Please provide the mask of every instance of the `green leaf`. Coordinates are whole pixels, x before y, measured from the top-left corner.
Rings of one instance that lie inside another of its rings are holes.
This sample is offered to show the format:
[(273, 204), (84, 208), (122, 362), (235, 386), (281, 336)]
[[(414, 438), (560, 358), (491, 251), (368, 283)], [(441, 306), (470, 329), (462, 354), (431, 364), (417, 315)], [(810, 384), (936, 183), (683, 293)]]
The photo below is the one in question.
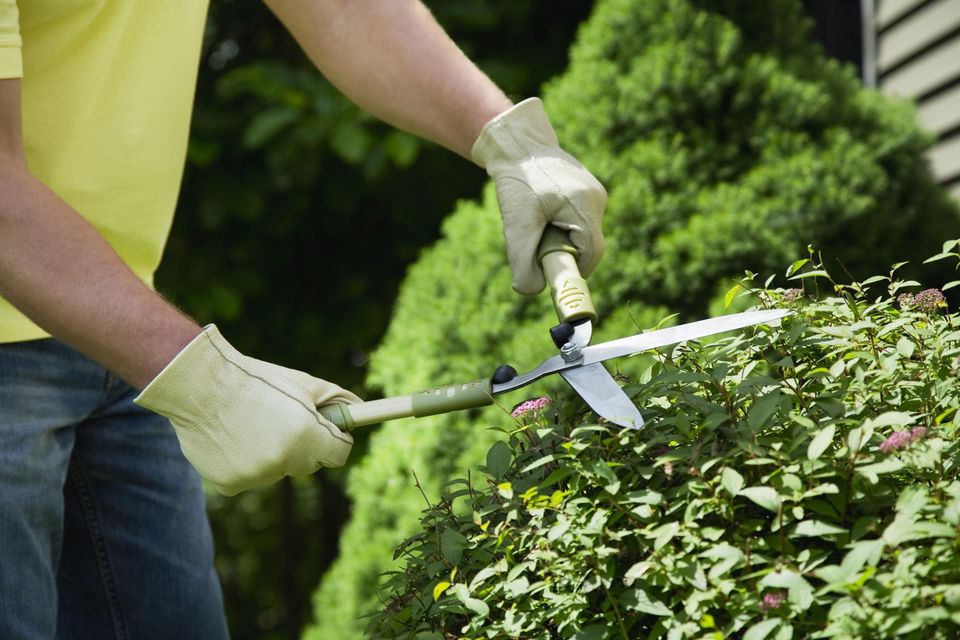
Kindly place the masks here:
[(805, 416), (796, 413), (792, 411), (788, 413), (788, 417), (794, 422), (808, 429), (814, 429), (816, 425), (812, 420)]
[(897, 546), (912, 539), (915, 532), (914, 526), (915, 522), (911, 516), (898, 515), (885, 529), (882, 536), (884, 542), (892, 546)]
[(941, 291), (945, 291), (953, 288), (959, 285), (960, 285), (960, 280), (955, 280), (947, 283), (941, 287)]
[(881, 414), (875, 418), (866, 420), (864, 425), (869, 425), (875, 429), (890, 426), (900, 428), (912, 424), (916, 421), (917, 418), (908, 413), (896, 411), (889, 411)]
[(675, 537), (679, 530), (680, 526), (678, 522), (670, 522), (665, 524), (653, 531), (655, 537), (654, 550), (659, 550)]
[(624, 585), (629, 587), (637, 580), (643, 577), (653, 566), (652, 562), (645, 561), (638, 562), (631, 566), (624, 575), (623, 580)]
[(731, 467), (725, 467), (722, 472), (721, 477), (721, 485), (732, 497), (736, 497), (745, 484), (743, 476)]
[(442, 581), (437, 583), (434, 587), (433, 592), (433, 598), (434, 602), (438, 601), (442, 595), (451, 585), (451, 583), (447, 581)]
[(727, 291), (724, 297), (724, 309), (729, 308), (737, 294), (743, 287), (738, 283), (737, 283)]
[(795, 274), (802, 267), (809, 262), (809, 258), (804, 258), (796, 261), (788, 268), (785, 274), (786, 277), (789, 277)]
[(924, 260), (924, 264), (931, 263), (945, 259), (955, 257), (954, 254), (946, 252), (941, 252)]
[(499, 572), (498, 567), (495, 565), (485, 567), (478, 572), (470, 581), (469, 588), (473, 590), (487, 579), (495, 575)]
[(819, 495), (834, 494), (839, 494), (839, 489), (836, 484), (830, 483), (822, 483), (805, 492), (800, 497), (805, 500)]
[(878, 484), (880, 475), (898, 472), (904, 467), (904, 463), (898, 458), (886, 458), (879, 462), (855, 467), (855, 472), (861, 475), (865, 478), (872, 484)]
[(672, 613), (663, 603), (658, 600), (651, 598), (643, 588), (635, 586), (625, 593), (621, 599), (622, 603), (627, 609), (657, 616), (670, 616)]
[(455, 529), (451, 528), (446, 528), (441, 535), (441, 553), (448, 562), (453, 565), (457, 565), (460, 561), (463, 551), (466, 547), (467, 543), (465, 536)]
[(944, 523), (928, 521), (920, 521), (915, 524), (916, 539), (933, 538), (938, 538), (955, 539), (957, 535), (957, 531), (955, 527)]
[(896, 503), (896, 510), (898, 514), (911, 517), (919, 513), (929, 502), (929, 496), (926, 487), (914, 485), (905, 487), (899, 496)]
[(467, 609), (484, 618), (489, 615), (489, 606), (481, 600), (472, 597), (467, 586), (461, 583), (454, 585), (450, 590)]
[(799, 280), (814, 277), (824, 277), (829, 278), (828, 272), (821, 270), (813, 270), (797, 275), (792, 276), (788, 279), (793, 280)]
[(904, 543), (929, 538), (945, 538), (952, 539), (956, 537), (956, 530), (953, 526), (938, 522), (920, 521), (915, 521), (911, 515), (899, 514), (883, 532), (882, 540), (891, 546), (898, 546)]
[(589, 467), (590, 470), (606, 483), (603, 488), (610, 494), (615, 495), (619, 490), (621, 483), (613, 470), (605, 460), (595, 460)]
[(884, 549), (884, 540), (875, 540), (863, 540), (853, 544), (840, 565), (828, 565), (822, 566), (815, 571), (816, 575), (834, 588), (843, 588), (847, 585), (853, 583), (865, 565), (876, 566)]
[(743, 640), (764, 640), (781, 622), (779, 618), (771, 618), (758, 623), (750, 627), (743, 636)]
[(525, 576), (521, 576), (513, 580), (505, 583), (502, 585), (509, 597), (516, 598), (527, 592), (530, 588), (529, 580)]
[(816, 520), (806, 520), (797, 524), (792, 535), (797, 536), (805, 536), (822, 537), (849, 533), (848, 530)]
[(572, 636), (571, 640), (608, 640), (611, 636), (612, 632), (608, 624), (596, 624), (594, 625), (590, 625), (579, 630)]
[(774, 513), (778, 513), (781, 505), (781, 500), (776, 490), (771, 487), (762, 486), (758, 487), (750, 487), (739, 491), (738, 495), (746, 497), (758, 505)]
[(396, 166), (404, 168), (409, 166), (416, 158), (420, 148), (420, 144), (416, 137), (401, 131), (395, 130), (387, 134), (383, 141), (384, 151), (393, 161)]
[(898, 341), (896, 347), (899, 354), (905, 358), (910, 358), (914, 353), (916, 346), (914, 342), (905, 336), (903, 336)]
[[(520, 473), (526, 473), (541, 466), (548, 464), (556, 459), (555, 454), (549, 454), (539, 458), (522, 469)], [(551, 480), (553, 476), (552, 476), (546, 480)], [(546, 482), (543, 484), (550, 484), (550, 482)]]
[(244, 132), (243, 139), (244, 146), (251, 149), (259, 148), (271, 139), (282, 129), (296, 120), (300, 114), (298, 110), (285, 106), (263, 109), (251, 120)]
[(703, 557), (709, 559), (717, 560), (716, 564), (709, 570), (708, 576), (711, 580), (716, 581), (742, 562), (746, 556), (741, 550), (726, 543), (720, 543), (712, 547), (700, 555)]
[(330, 140), (330, 144), (334, 152), (349, 164), (357, 164), (363, 160), (367, 153), (372, 142), (372, 137), (368, 130), (358, 122), (346, 122), (335, 126)]
[[(785, 622), (777, 631), (776, 635), (774, 636), (774, 640), (792, 640), (793, 636), (793, 626)], [(810, 595), (810, 600), (812, 604), (812, 595)]]
[(829, 448), (833, 441), (836, 429), (835, 425), (830, 425), (818, 431), (808, 446), (807, 453), (808, 460), (816, 460)]
[(509, 445), (502, 441), (497, 441), (489, 450), (486, 457), (486, 463), (487, 471), (497, 480), (501, 479), (509, 467), (512, 460), (512, 453)]
[(775, 412), (783, 396), (779, 389), (776, 389), (755, 401), (751, 407), (747, 418), (747, 422), (751, 429), (756, 430), (760, 429)]
[(873, 434), (873, 426), (868, 426), (865, 422), (865, 426), (853, 428), (848, 432), (847, 439), (847, 444), (852, 454), (858, 453), (867, 443)]

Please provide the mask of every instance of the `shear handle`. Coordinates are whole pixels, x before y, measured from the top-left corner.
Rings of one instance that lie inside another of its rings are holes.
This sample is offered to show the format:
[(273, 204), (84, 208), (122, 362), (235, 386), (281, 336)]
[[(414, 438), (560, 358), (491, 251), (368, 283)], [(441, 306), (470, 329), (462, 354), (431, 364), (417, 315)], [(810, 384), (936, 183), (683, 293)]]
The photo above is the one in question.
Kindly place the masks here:
[(551, 289), (552, 299), (560, 323), (572, 323), (579, 320), (596, 321), (597, 316), (586, 280), (581, 275), (576, 260), (579, 252), (571, 242), (567, 232), (553, 225), (549, 225), (542, 236), (538, 250), (538, 258), (543, 269), (546, 280)]

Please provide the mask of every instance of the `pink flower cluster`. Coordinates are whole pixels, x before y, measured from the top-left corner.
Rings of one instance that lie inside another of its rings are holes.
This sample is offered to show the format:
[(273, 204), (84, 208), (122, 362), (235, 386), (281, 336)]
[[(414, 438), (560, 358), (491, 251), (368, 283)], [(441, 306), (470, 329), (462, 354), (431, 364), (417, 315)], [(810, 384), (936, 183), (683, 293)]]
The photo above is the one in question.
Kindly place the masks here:
[(542, 397), (534, 399), (528, 400), (515, 407), (511, 413), (512, 417), (519, 418), (529, 413), (541, 411), (544, 407), (552, 402), (549, 397)]
[(902, 309), (913, 308), (926, 313), (934, 313), (947, 306), (946, 299), (943, 293), (939, 289), (930, 288), (915, 294), (903, 293), (897, 299)]
[(784, 291), (782, 295), (782, 300), (788, 303), (795, 302), (803, 298), (803, 290), (798, 288), (791, 288)]
[(769, 592), (763, 595), (763, 599), (759, 606), (762, 610), (767, 611), (779, 608), (785, 600), (785, 592), (779, 591), (777, 592)]
[(889, 453), (897, 450), (902, 449), (926, 436), (928, 429), (925, 427), (915, 427), (910, 430), (895, 432), (880, 444), (879, 449), (884, 453)]

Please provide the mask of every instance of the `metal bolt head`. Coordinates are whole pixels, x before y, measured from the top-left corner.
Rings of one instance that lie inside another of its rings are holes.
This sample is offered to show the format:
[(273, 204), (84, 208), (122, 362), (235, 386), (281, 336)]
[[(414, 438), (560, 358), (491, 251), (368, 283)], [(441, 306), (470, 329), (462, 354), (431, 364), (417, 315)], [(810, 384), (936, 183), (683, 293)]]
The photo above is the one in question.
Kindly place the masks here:
[(582, 351), (580, 345), (573, 342), (566, 342), (560, 349), (561, 358), (566, 362), (574, 362), (582, 357)]

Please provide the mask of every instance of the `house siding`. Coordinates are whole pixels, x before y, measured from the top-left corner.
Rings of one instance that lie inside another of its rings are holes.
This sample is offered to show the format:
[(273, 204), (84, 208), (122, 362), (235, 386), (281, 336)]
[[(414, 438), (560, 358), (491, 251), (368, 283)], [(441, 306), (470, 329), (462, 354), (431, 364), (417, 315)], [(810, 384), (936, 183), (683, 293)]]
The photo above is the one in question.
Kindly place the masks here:
[(873, 0), (873, 20), (866, 28), (875, 30), (865, 41), (871, 40), (876, 51), (864, 53), (873, 58), (877, 86), (883, 93), (909, 98), (916, 102), (918, 117), (923, 126), (937, 136), (937, 142), (929, 153), (931, 166), (938, 180), (960, 200), (960, 0)]

